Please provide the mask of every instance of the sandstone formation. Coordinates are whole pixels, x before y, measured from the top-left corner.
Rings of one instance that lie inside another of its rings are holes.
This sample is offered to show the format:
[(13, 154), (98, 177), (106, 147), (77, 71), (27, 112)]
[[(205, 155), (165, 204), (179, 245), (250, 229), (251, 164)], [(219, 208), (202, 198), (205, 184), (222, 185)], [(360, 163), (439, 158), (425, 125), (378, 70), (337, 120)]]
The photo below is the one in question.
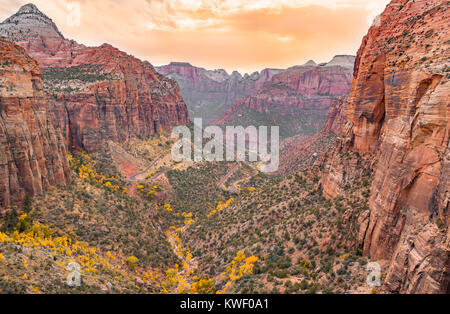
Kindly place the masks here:
[[(268, 121), (272, 125), (277, 125), (286, 130), (281, 132), (286, 138), (297, 134), (311, 136), (321, 130), (326, 120), (328, 110), (336, 98), (347, 95), (352, 81), (353, 64), (339, 61), (343, 56), (334, 58), (332, 62), (318, 66), (312, 60), (304, 65), (293, 67), (274, 76), (259, 89), (255, 94), (239, 100), (229, 109), (225, 115), (215, 121), (214, 124), (223, 125), (247, 124), (267, 125)], [(348, 56), (344, 60), (354, 60), (354, 57)]]
[(141, 61), (107, 44), (97, 47), (86, 47), (63, 37), (53, 22), (32, 4), (23, 7), (14, 15), (0, 25), (0, 34), (21, 46), (38, 62), (43, 71), (43, 75), (45, 90), (55, 95), (56, 102), (50, 110), (55, 114), (57, 124), (64, 132), (68, 147), (72, 150), (83, 149), (89, 152), (98, 149), (108, 140), (123, 142), (138, 136), (148, 136), (159, 133), (164, 130), (170, 130), (173, 125), (187, 124), (189, 120), (186, 106), (180, 94), (176, 82), (157, 73), (150, 63)]
[(22, 203), (26, 195), (33, 196), (40, 194), (49, 186), (69, 184), (71, 180), (70, 171), (66, 156), (66, 150), (61, 133), (53, 127), (52, 120), (47, 110), (47, 104), (53, 100), (44, 93), (41, 77), (41, 73), (36, 62), (21, 48), (0, 38), (0, 175), (1, 179), (0, 188), (0, 207), (6, 207)]
[(323, 134), (328, 134), (332, 133), (338, 135), (340, 134), (345, 123), (346, 118), (345, 115), (346, 110), (347, 97), (343, 96), (336, 99), (333, 103), (329, 110), (325, 124), (321, 132)]
[(353, 68), (355, 62), (355, 58), (354, 56), (344, 55), (337, 55), (329, 62), (323, 65), (327, 67), (334, 66), (350, 67)]
[(423, 1), (393, 0), (371, 28), (364, 39), (356, 60), (353, 81), (346, 110), (347, 122), (343, 130), (342, 138), (324, 166), (323, 187), (325, 195), (333, 197), (343, 193), (339, 188), (358, 174), (356, 162), (358, 158), (348, 158), (349, 153), (359, 153), (373, 172), (373, 180), (369, 205), (371, 211), (360, 216), (361, 227), (360, 238), (364, 253), (375, 259), (392, 260), (383, 287), (386, 292), (415, 293), (448, 293), (450, 278), (450, 242), (446, 230), (450, 222), (449, 209), (449, 143), (450, 121), (449, 47), (450, 41), (449, 29), (450, 21), (448, 1), (438, 0)]
[(254, 94), (264, 83), (283, 70), (275, 69), (265, 69), (260, 73), (255, 71), (252, 75), (246, 74), (244, 76), (235, 70), (230, 76), (224, 69), (216, 70), (207, 70), (203, 68), (194, 67), (188, 63), (173, 62), (168, 65), (156, 67), (157, 71), (162, 74), (177, 81), (180, 87), (181, 94), (187, 105), (191, 117), (203, 118), (205, 123), (209, 123), (223, 115), (230, 106), (237, 100)]

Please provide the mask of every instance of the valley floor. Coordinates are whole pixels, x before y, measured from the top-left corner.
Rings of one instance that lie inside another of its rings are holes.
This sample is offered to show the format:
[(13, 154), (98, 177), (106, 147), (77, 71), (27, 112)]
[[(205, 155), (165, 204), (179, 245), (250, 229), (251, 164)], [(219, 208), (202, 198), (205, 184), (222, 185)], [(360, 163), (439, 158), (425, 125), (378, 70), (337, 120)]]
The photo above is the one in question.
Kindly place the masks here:
[[(74, 180), (70, 186), (52, 188), (48, 193), (8, 213), (0, 240), (0, 288), (2, 292), (39, 293), (95, 292), (104, 293), (221, 293), (331, 293), (372, 292), (365, 284), (367, 259), (355, 245), (354, 232), (358, 227), (356, 212), (366, 209), (369, 181), (369, 176), (348, 187), (349, 199), (326, 200), (322, 195), (316, 169), (303, 171), (286, 179), (264, 175), (247, 163), (210, 163), (192, 164), (172, 162), (170, 156), (171, 139), (139, 140), (124, 147), (111, 142), (104, 150), (91, 156), (84, 153), (69, 157)], [(71, 272), (67, 267), (72, 262), (81, 263), (82, 286), (73, 288), (66, 285), (66, 278)]]

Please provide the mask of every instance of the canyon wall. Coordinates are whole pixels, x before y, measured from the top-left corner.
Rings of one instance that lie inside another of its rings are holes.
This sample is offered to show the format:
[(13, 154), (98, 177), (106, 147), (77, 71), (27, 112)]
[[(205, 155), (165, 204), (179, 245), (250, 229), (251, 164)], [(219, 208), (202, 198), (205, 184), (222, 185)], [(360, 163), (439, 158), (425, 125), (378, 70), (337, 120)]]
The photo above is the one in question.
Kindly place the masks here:
[(332, 61), (329, 65), (327, 64), (319, 66), (314, 63), (309, 62), (305, 65), (292, 67), (278, 74), (273, 76), (271, 80), (263, 84), (256, 94), (237, 101), (224, 117), (217, 120), (218, 121), (226, 120), (233, 112), (238, 111), (242, 107), (250, 108), (262, 112), (276, 111), (285, 114), (289, 114), (294, 112), (298, 109), (310, 108), (323, 109), (328, 109), (336, 98), (348, 94), (352, 80), (353, 63), (343, 64), (339, 64)]
[(55, 96), (56, 101), (50, 110), (55, 114), (57, 124), (63, 131), (68, 147), (72, 150), (83, 149), (87, 151), (93, 151), (103, 146), (107, 139), (122, 142), (138, 136), (149, 136), (160, 133), (164, 130), (169, 131), (174, 125), (187, 124), (189, 120), (187, 108), (181, 96), (176, 82), (158, 73), (150, 63), (141, 61), (107, 44), (97, 47), (88, 47), (64, 38), (53, 22), (33, 5), (24, 5), (16, 14), (0, 24), (0, 35), (21, 46), (36, 60), (43, 71), (44, 89)]
[(230, 76), (224, 69), (214, 70), (208, 70), (193, 66), (188, 63), (172, 62), (171, 64), (162, 66), (156, 68), (158, 72), (177, 81), (180, 87), (181, 94), (188, 107), (191, 117), (203, 118), (205, 123), (209, 123), (226, 113), (226, 110), (238, 100), (254, 94), (263, 84), (271, 79), (274, 75), (279, 73), (284, 70), (274, 69), (264, 69), (261, 73), (255, 72), (250, 75), (248, 74), (242, 75), (235, 70)]
[(343, 96), (337, 98), (333, 103), (329, 110), (325, 124), (321, 132), (323, 134), (328, 134), (332, 133), (338, 135), (340, 134), (344, 125), (346, 121), (346, 113), (347, 97)]
[(221, 117), (213, 123), (219, 125), (279, 125), (281, 136), (285, 138), (298, 135), (312, 136), (320, 131), (326, 121), (328, 110), (336, 99), (348, 94), (352, 80), (354, 56), (336, 56), (331, 62), (319, 65), (311, 61), (302, 66), (295, 66), (273, 76), (269, 81), (264, 83), (256, 93), (238, 101)]
[[(450, 18), (448, 14), (449, 2), (441, 0), (423, 1), (393, 0), (387, 7), (383, 14), (374, 21), (358, 52), (353, 81), (346, 110), (346, 122), (337, 147), (330, 153), (324, 167), (322, 182), (325, 196), (333, 197), (343, 194), (340, 187), (360, 174), (358, 169), (366, 167), (374, 170), (369, 203), (370, 211), (359, 216), (361, 228), (359, 237), (364, 253), (375, 259), (389, 260), (390, 264), (385, 276), (383, 290), (387, 292), (414, 293), (448, 293), (450, 277), (450, 253), (447, 229), (450, 221), (449, 212), (449, 134), (450, 130), (449, 73)], [(349, 153), (357, 153), (363, 159), (348, 157)]]
[(26, 195), (33, 196), (41, 194), (45, 188), (56, 185), (65, 185), (71, 182), (70, 171), (66, 156), (66, 148), (61, 133), (53, 127), (51, 115), (47, 110), (47, 104), (54, 101), (44, 93), (40, 70), (37, 63), (21, 48), (0, 38), (0, 175), (1, 179), (0, 188), (0, 207), (6, 207), (22, 203)]

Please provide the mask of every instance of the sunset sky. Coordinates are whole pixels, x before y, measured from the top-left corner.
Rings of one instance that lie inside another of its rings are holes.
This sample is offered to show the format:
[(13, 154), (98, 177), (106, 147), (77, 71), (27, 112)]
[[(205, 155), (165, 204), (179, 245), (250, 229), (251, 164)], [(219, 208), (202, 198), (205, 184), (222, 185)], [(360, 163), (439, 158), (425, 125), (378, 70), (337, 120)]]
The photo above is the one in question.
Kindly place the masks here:
[[(126, 0), (33, 0), (34, 4), (55, 22), (65, 37), (87, 45), (99, 45), (106, 42), (155, 65), (167, 64), (172, 61), (183, 61), (210, 69), (223, 68), (229, 71), (254, 72), (267, 67), (284, 68), (304, 63), (310, 59), (320, 62), (329, 61), (335, 54), (355, 54), (373, 19), (384, 10), (388, 0)], [(2, 21), (17, 11), (20, 6), (31, 1), (9, 0), (0, 0), (0, 20)], [(77, 2), (81, 13), (80, 25), (73, 25), (73, 12), (67, 4)]]

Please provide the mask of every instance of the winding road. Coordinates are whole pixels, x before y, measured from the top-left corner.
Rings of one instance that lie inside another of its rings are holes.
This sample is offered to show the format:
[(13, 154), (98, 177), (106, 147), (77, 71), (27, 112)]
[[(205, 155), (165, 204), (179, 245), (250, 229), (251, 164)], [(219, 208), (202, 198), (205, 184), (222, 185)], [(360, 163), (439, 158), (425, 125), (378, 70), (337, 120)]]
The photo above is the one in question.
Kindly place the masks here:
[[(162, 157), (159, 157), (148, 166), (145, 170), (133, 175), (128, 178), (128, 181), (132, 182), (136, 182), (144, 180), (137, 177), (139, 177), (146, 174), (157, 162), (161, 160)], [(160, 176), (163, 173), (159, 173), (159, 174), (153, 177), (152, 180), (153, 180)]]
[(237, 164), (233, 166), (227, 174), (218, 182), (217, 186), (222, 189), (229, 192), (233, 193), (237, 193), (239, 190), (237, 187), (237, 183), (243, 180), (236, 181), (233, 185), (232, 183), (232, 187), (228, 188), (225, 185), (226, 181), (239, 169), (241, 168), (241, 163), (237, 163)]
[(259, 172), (252, 168), (254, 173), (249, 176), (244, 176), (244, 178), (238, 180), (233, 182), (230, 187), (225, 186), (225, 184), (230, 177), (235, 174), (236, 171), (242, 167), (242, 164), (239, 162), (231, 168), (229, 172), (218, 182), (217, 186), (222, 189), (231, 193), (237, 193), (241, 190), (238, 186), (239, 183), (245, 181), (245, 180), (250, 178), (258, 173)]

